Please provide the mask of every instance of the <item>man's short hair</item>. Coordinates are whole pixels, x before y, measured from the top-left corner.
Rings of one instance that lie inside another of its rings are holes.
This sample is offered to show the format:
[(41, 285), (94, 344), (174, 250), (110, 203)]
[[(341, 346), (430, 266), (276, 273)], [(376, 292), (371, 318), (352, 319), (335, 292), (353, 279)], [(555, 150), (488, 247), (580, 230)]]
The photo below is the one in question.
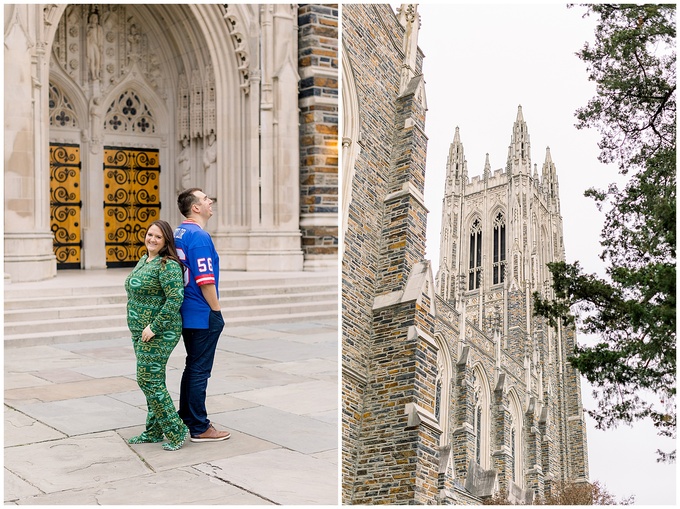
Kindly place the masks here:
[(177, 200), (178, 206), (180, 212), (184, 217), (188, 217), (191, 211), (193, 204), (198, 203), (199, 199), (193, 194), (197, 191), (201, 191), (201, 188), (190, 188), (185, 190), (180, 193)]

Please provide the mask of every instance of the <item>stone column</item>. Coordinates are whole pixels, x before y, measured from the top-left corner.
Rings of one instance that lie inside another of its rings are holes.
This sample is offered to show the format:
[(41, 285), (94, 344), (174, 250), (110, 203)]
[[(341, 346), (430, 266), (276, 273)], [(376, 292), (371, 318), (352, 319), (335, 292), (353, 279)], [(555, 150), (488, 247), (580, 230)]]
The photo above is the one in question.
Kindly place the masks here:
[[(563, 375), (566, 403), (566, 421), (567, 471), (570, 478), (577, 482), (587, 482), (589, 478), (589, 471), (587, 447), (586, 425), (583, 412), (579, 374), (575, 368), (567, 364), (564, 369)], [(565, 340), (565, 345), (567, 353), (573, 351), (575, 342), (575, 333), (573, 328), (564, 328), (563, 332)]]
[(544, 474), (542, 466), (542, 445), (543, 437), (539, 420), (540, 416), (535, 414), (538, 410), (536, 398), (532, 397), (526, 415), (527, 457), (526, 456), (527, 474), (526, 478), (527, 484), (527, 490), (532, 491), (535, 495), (542, 496), (544, 489)]
[(49, 188), (48, 127), (47, 122), (48, 112), (44, 111), (48, 106), (48, 61), (45, 54), (46, 48), (40, 28), (42, 21), (41, 5), (6, 5), (5, 10), (5, 97), (5, 137), (4, 158), (5, 170), (4, 193), (5, 198), (4, 243), (4, 265), (5, 277), (15, 281), (32, 281), (45, 279), (56, 276), (56, 258), (53, 252), (53, 236), (50, 229)]
[(473, 394), (474, 390), (467, 367), (469, 352), (469, 346), (464, 346), (456, 367), (455, 391), (456, 399), (455, 404), (454, 427), (452, 435), (453, 457), (455, 464), (455, 474), (457, 479), (466, 479), (468, 475), (468, 468), (474, 457), (475, 431), (472, 424), (474, 411)]
[(303, 269), (299, 212), (299, 122), (297, 102), (297, 89), (299, 77), (297, 73), (297, 56), (296, 7), (286, 4), (263, 5), (262, 12), (262, 93), (260, 106), (261, 130), (260, 143), (259, 208), (258, 215), (252, 218), (252, 226), (246, 258), (246, 269), (250, 271), (298, 271)]
[(541, 496), (546, 497), (551, 491), (554, 474), (551, 466), (555, 461), (556, 451), (554, 437), (554, 423), (552, 431), (548, 425), (548, 415), (551, 404), (549, 398), (546, 398), (539, 421), (538, 432), (542, 439), (540, 444), (540, 463), (542, 467), (543, 477), (543, 488)]
[(352, 504), (424, 504), (433, 502), (439, 494), (438, 474), (440, 465), (439, 446), (442, 430), (434, 414), (437, 349), (436, 343), (430, 333), (434, 324), (432, 299), (434, 289), (428, 262), (422, 262), (413, 267), (403, 292), (394, 292), (376, 297), (373, 309), (373, 330), (371, 347), (374, 355), (366, 387), (357, 458), (356, 476)]
[[(103, 144), (99, 141), (93, 139), (86, 143), (81, 143), (81, 159), (82, 171), (81, 185), (88, 198), (89, 206), (83, 208), (82, 222), (83, 250), (82, 267), (88, 270), (106, 268), (105, 231), (104, 225), (105, 223), (104, 210), (102, 206), (104, 199)], [(95, 116), (93, 123), (99, 118)]]

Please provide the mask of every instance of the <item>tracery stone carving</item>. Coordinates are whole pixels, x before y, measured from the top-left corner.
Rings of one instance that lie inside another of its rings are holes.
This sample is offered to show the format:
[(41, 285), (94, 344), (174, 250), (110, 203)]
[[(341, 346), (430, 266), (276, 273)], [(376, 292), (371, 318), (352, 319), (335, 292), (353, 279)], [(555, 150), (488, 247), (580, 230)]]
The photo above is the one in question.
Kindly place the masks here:
[(56, 11), (57, 11), (58, 5), (56, 4), (49, 4), (43, 8), (43, 18), (46, 26), (52, 25), (53, 21), (52, 21)]
[(234, 44), (234, 51), (236, 55), (239, 70), (241, 77), (241, 82), (240, 86), (246, 95), (250, 92), (249, 74), (250, 64), (250, 59), (245, 42), (244, 29), (234, 6), (229, 4), (224, 4), (225, 12), (224, 17)]
[(59, 22), (52, 47), (53, 57), (50, 63), (61, 67), (76, 83), (83, 85), (92, 81), (97, 82), (103, 95), (127, 76), (132, 66), (136, 64), (147, 79), (162, 95), (161, 66), (157, 48), (151, 43), (142, 23), (126, 13), (129, 8), (124, 5), (99, 5), (98, 9), (91, 10), (93, 6), (86, 4), (75, 4), (67, 7), (66, 12)]
[(177, 130), (178, 140), (190, 137), (189, 118), (189, 87), (186, 74), (182, 73), (179, 77), (178, 93)]
[(203, 134), (203, 92), (201, 79), (199, 71), (195, 70), (192, 74), (191, 85), (190, 118), (190, 137), (201, 137)]
[(164, 92), (160, 60), (156, 53), (151, 53), (149, 56), (147, 77), (150, 83), (155, 89), (160, 91), (162, 96), (165, 98), (166, 94)]
[(104, 130), (114, 131), (121, 133), (156, 133), (155, 120), (150, 110), (146, 104), (142, 102), (137, 94), (131, 90), (127, 90), (111, 103), (107, 112), (104, 122)]
[(452, 310), (445, 306), (437, 306), (437, 315), (442, 317), (447, 321), (452, 324), (454, 320), (454, 315)]
[(208, 136), (207, 145), (204, 151), (203, 158), (203, 162), (205, 173), (205, 182), (204, 191), (208, 196), (214, 200), (216, 199), (216, 194), (215, 190), (216, 186), (217, 148), (215, 133), (211, 132)]
[(212, 131), (216, 132), (216, 98), (215, 79), (213, 67), (211, 65), (206, 67), (206, 75), (204, 83), (203, 98), (203, 123), (204, 135), (208, 134)]
[(49, 93), (49, 122), (51, 127), (78, 127), (78, 123), (76, 115), (70, 101), (60, 88), (50, 82)]

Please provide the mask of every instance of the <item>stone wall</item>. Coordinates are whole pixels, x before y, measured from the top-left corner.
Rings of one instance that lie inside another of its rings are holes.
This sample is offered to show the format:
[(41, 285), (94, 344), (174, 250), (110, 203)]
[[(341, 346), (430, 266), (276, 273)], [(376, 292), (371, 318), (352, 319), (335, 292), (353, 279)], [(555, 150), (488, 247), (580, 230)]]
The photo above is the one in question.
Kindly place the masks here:
[(298, 45), (300, 129), (300, 189), (302, 245), (305, 256), (305, 268), (310, 270), (337, 265), (338, 245), (338, 25), (338, 4), (311, 5), (301, 4), (298, 11), (298, 24), (299, 28)]
[[(352, 182), (352, 199), (348, 210), (342, 266), (342, 474), (343, 481), (342, 498), (344, 503), (352, 503), (358, 468), (358, 457), (371, 348), (372, 322), (372, 307), (376, 289), (382, 198), (386, 193), (386, 172), (377, 170), (389, 166), (389, 149), (391, 137), (391, 125), (378, 121), (383, 118), (393, 119), (394, 107), (390, 99), (396, 97), (398, 85), (398, 75), (393, 72), (398, 63), (396, 54), (385, 59), (385, 67), (392, 67), (392, 72), (376, 72), (370, 54), (387, 42), (387, 36), (379, 37), (378, 33), (366, 34), (367, 52), (363, 41), (365, 32), (372, 29), (377, 21), (375, 10), (381, 8), (358, 5), (344, 5), (342, 15), (343, 37), (343, 51), (351, 66), (342, 67), (343, 79), (354, 79), (361, 109), (360, 128), (362, 133), (360, 158), (356, 161), (354, 178)], [(383, 14), (393, 19), (392, 13), (382, 8)]]

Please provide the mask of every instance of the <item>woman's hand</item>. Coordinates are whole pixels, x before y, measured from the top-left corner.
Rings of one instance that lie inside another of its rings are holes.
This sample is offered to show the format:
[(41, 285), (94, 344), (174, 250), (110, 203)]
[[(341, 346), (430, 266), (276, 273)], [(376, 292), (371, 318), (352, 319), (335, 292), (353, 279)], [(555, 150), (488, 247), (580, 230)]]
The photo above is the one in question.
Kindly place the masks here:
[(155, 334), (151, 329), (149, 324), (143, 331), (142, 334), (142, 338), (141, 338), (143, 342), (147, 342), (151, 340), (155, 335)]

